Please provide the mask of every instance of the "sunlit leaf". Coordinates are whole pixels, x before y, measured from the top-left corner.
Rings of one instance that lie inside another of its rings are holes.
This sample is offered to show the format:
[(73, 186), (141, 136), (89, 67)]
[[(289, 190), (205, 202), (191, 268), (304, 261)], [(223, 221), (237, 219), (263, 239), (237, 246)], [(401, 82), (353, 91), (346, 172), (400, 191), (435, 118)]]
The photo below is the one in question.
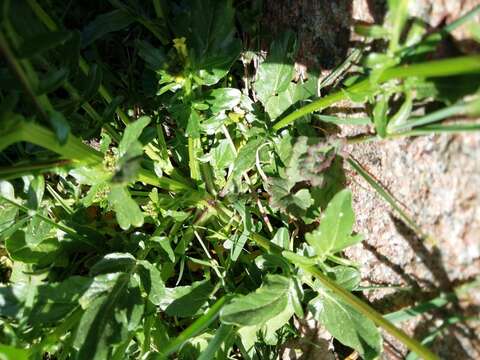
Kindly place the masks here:
[(239, 104), (241, 99), (241, 91), (237, 89), (233, 88), (220, 88), (211, 91), (207, 96), (206, 100), (210, 105), (210, 109), (213, 113), (217, 113), (221, 111), (230, 110)]
[[(130, 332), (135, 330), (140, 324), (144, 309), (144, 303), (139, 288), (132, 282), (129, 274), (116, 273), (102, 276), (97, 276), (91, 286), (104, 289), (100, 292), (97, 292), (97, 296), (93, 298), (87, 303), (84, 302), (85, 311), (81, 318), (73, 336), (73, 346), (79, 349), (78, 358), (103, 359), (110, 357), (112, 353), (113, 346), (122, 343), (127, 337)], [(103, 283), (106, 279), (107, 283)]]
[(117, 220), (121, 228), (125, 230), (131, 226), (138, 227), (142, 226), (144, 222), (144, 217), (137, 203), (133, 200), (125, 187), (121, 185), (114, 185), (111, 189), (108, 199), (110, 205), (113, 209), (115, 211)]
[(277, 39), (272, 43), (269, 54), (263, 63), (259, 66), (258, 73), (258, 78), (255, 83), (255, 90), (259, 99), (263, 104), (267, 104), (271, 97), (280, 93), (286, 90), (293, 78), (294, 72), (294, 59), (296, 52), (296, 40), (295, 35), (291, 32), (285, 32)]
[(0, 358), (3, 360), (27, 360), (30, 358), (31, 352), (25, 349), (16, 348), (11, 346), (5, 345), (0, 345)]
[(382, 339), (378, 330), (372, 321), (338, 298), (332, 293), (322, 290), (319, 296), (310, 301), (309, 307), (316, 319), (338, 340), (343, 344), (357, 350), (363, 359), (375, 359), (380, 355), (382, 348)]
[(328, 205), (323, 216), (319, 227), (311, 233), (306, 234), (306, 240), (315, 250), (318, 255), (325, 255), (339, 251), (362, 240), (361, 236), (356, 235), (352, 236), (351, 234), (355, 219), (351, 203), (351, 192), (348, 190), (343, 190), (337, 193)]
[(247, 295), (236, 297), (227, 305), (222, 309), (221, 316), (221, 322), (228, 324), (234, 324), (240, 326), (251, 326), (266, 322), (283, 312), (289, 304), (289, 295), (291, 284), (290, 279), (277, 275), (268, 275), (265, 280), (262, 286), (254, 292)]
[[(151, 119), (147, 116), (143, 116), (138, 119), (127, 126), (124, 132), (122, 139), (119, 144), (118, 149), (120, 156), (125, 156), (129, 151), (131, 156), (139, 155), (138, 150), (139, 143), (138, 140), (144, 129), (150, 123)], [(141, 145), (140, 150), (141, 152)]]
[(213, 285), (207, 281), (193, 283), (192, 286), (178, 286), (174, 288), (166, 288), (164, 297), (159, 304), (161, 308), (165, 310), (167, 314), (172, 316), (187, 317), (195, 315), (204, 307), (210, 296), (213, 290)]

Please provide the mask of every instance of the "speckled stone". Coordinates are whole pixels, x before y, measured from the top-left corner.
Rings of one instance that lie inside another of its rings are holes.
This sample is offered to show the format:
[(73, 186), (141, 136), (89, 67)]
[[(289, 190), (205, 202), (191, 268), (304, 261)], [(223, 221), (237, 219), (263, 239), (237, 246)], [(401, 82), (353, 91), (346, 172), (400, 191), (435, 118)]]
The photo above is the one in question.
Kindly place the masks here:
[[(349, 186), (352, 190), (356, 215), (356, 231), (365, 235), (365, 242), (346, 250), (347, 257), (359, 263), (364, 285), (398, 285), (411, 291), (387, 288), (364, 292), (364, 296), (379, 311), (386, 313), (432, 298), (480, 275), (480, 134), (430, 136), (351, 145), (345, 150), (353, 156), (390, 191), (410, 216), (429, 237), (428, 241), (422, 240), (398, 220), (398, 216), (353, 169), (347, 169)], [(340, 62), (351, 46), (345, 37), (355, 40), (350, 27), (357, 21), (382, 24), (385, 13), (385, 0), (294, 1), (290, 0), (265, 0), (265, 26), (275, 33), (289, 27), (299, 33), (301, 50), (298, 62), (307, 68), (326, 71)], [(480, 359), (480, 322), (469, 321), (452, 325), (430, 345), (443, 359)], [(455, 315), (478, 316), (480, 307), (480, 289), (471, 289), (458, 303), (401, 324), (403, 330), (419, 339), (424, 338), (434, 326), (440, 326), (445, 319)], [(410, 2), (409, 12), (435, 28), (456, 19), (480, 4), (480, 0), (416, 0)], [(468, 27), (463, 25), (452, 34), (461, 51), (478, 53), (479, 47), (470, 41)], [(388, 335), (384, 333), (385, 347), (384, 359), (403, 359), (407, 353), (406, 349)], [(368, 127), (341, 126), (341, 136), (351, 136), (369, 131)], [(338, 106), (349, 111), (354, 105), (346, 103)], [(350, 116), (362, 116), (361, 112), (352, 110)], [(475, 20), (480, 22), (480, 14)]]

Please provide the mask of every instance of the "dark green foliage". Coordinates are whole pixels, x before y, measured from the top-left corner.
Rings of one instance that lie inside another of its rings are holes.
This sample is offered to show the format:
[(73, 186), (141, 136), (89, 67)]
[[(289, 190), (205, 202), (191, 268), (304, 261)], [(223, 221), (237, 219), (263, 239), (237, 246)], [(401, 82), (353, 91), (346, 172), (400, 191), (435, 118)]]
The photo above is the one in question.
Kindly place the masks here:
[[(478, 89), (476, 80), (455, 95), (440, 82), (429, 77), (479, 72), (475, 57), (409, 68), (402, 65), (412, 59), (416, 33), (411, 32), (406, 43), (401, 35), (407, 23), (406, 1), (390, 1), (390, 14), (384, 27), (360, 28), (361, 34), (390, 41), (385, 53), (367, 54), (357, 72), (368, 79), (352, 78), (344, 80), (345, 88), (319, 99), (319, 80), (313, 72), (297, 78), (295, 71), (297, 39), (291, 30), (277, 36), (264, 60), (257, 49), (242, 49), (245, 30), (256, 40), (261, 1), (235, 3), (229, 0), (68, 2), (7, 1), (1, 6), (0, 43), (0, 271), (0, 342), (0, 357), (19, 359), (36, 358), (75, 359), (162, 359), (172, 356), (182, 359), (275, 358), (288, 341), (302, 336), (293, 318), (305, 318), (307, 309), (339, 341), (368, 360), (379, 357), (383, 349), (378, 325), (426, 359), (436, 358), (427, 349), (395, 328), (350, 292), (359, 290), (360, 274), (355, 265), (342, 257), (342, 251), (363, 239), (353, 232), (355, 220), (344, 168), (346, 143), (357, 139), (340, 139), (320, 120), (340, 125), (351, 120), (312, 113), (345, 98), (369, 104), (369, 118), (351, 119), (352, 124), (373, 124), (378, 137), (404, 136), (403, 130), (430, 131), (426, 126), (458, 113), (477, 114), (479, 101), (475, 94), (465, 103), (459, 98)], [(437, 110), (417, 117), (411, 115), (426, 100)], [(257, 72), (250, 80), (242, 66), (258, 60)], [(351, 59), (333, 74), (343, 74)], [(299, 118), (298, 125), (281, 129)]]

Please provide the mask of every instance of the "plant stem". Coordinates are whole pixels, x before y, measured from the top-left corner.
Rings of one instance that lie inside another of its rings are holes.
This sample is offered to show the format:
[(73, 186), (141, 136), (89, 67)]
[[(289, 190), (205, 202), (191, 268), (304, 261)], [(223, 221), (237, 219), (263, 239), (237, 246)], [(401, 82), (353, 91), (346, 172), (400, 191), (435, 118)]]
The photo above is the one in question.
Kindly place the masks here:
[(174, 192), (182, 191), (193, 190), (190, 186), (182, 182), (177, 181), (166, 177), (159, 177), (152, 172), (146, 169), (141, 168), (137, 175), (137, 180), (144, 183), (162, 188), (162, 189)]
[(388, 320), (393, 323), (398, 323), (403, 322), (416, 317), (426, 312), (444, 307), (446, 305), (450, 302), (454, 302), (458, 299), (454, 293), (449, 293), (447, 294), (443, 294), (433, 299), (424, 302), (413, 307), (406, 308), (384, 315), (384, 318)]
[(480, 12), (480, 5), (478, 5), (472, 9), (459, 18), (449, 24), (448, 24), (440, 31), (449, 33), (471, 20), (474, 20), (476, 15)]
[(372, 91), (380, 88), (380, 84), (393, 79), (401, 79), (409, 77), (440, 77), (470, 73), (480, 71), (480, 56), (476, 55), (427, 62), (410, 65), (401, 65), (397, 67), (385, 70), (376, 83), (372, 83), (369, 77), (344, 90), (339, 91), (319, 99), (291, 113), (276, 123), (272, 128), (277, 131), (288, 125), (297, 119), (313, 112), (324, 109), (340, 101), (348, 98), (348, 93)]
[(404, 331), (396, 327), (370, 306), (359, 299), (331, 280), (319, 270), (315, 267), (299, 263), (295, 264), (312, 275), (321, 282), (324, 287), (332, 291), (337, 296), (353, 308), (371, 320), (377, 325), (401, 342), (411, 350), (426, 360), (435, 360), (439, 358), (427, 348), (414, 339), (409, 337)]
[[(79, 139), (70, 134), (65, 145), (60, 145), (57, 140), (55, 135), (52, 131), (32, 122), (27, 123), (21, 122), (14, 131), (5, 135), (1, 139), (3, 145), (21, 141), (26, 141), (45, 148), (57, 153), (61, 155), (62, 157), (83, 163), (99, 163), (103, 161), (103, 154), (86, 145)], [(192, 190), (187, 184), (165, 177), (159, 177), (151, 171), (141, 168), (137, 176), (137, 180), (166, 190), (175, 192), (179, 191)]]
[(6, 180), (16, 178), (34, 173), (41, 173), (49, 171), (53, 169), (57, 169), (70, 166), (71, 165), (71, 161), (67, 159), (60, 160), (40, 163), (21, 165), (9, 167), (0, 167), (0, 178)]
[(463, 102), (458, 104), (452, 105), (418, 118), (412, 118), (401, 124), (390, 128), (391, 132), (396, 133), (406, 130), (436, 122), (452, 116), (464, 114), (469, 106)]
[(408, 4), (409, 0), (400, 0), (395, 2), (396, 5), (390, 6), (390, 10), (394, 12), (395, 16), (392, 20), (391, 31), (389, 46), (388, 51), (390, 54), (394, 54), (397, 49), (399, 45), (401, 34), (408, 16)]
[(424, 54), (433, 51), (437, 45), (445, 36), (464, 24), (471, 20), (475, 18), (480, 11), (480, 5), (478, 5), (472, 9), (459, 18), (454, 21), (435, 31), (429, 34), (426, 38), (419, 42), (413, 44), (407, 47), (402, 49), (398, 54), (398, 56), (402, 57), (417, 53), (418, 54)]
[(221, 324), (217, 331), (216, 330), (215, 335), (209, 343), (207, 347), (200, 355), (199, 360), (207, 360), (214, 359), (215, 355), (222, 344), (226, 339), (233, 335), (235, 331), (235, 327), (231, 325)]
[(31, 86), (28, 78), (9, 46), (7, 41), (2, 31), (0, 31), (0, 51), (3, 55), (9, 67), (20, 83), (26, 95), (29, 97), (43, 119), (48, 121), (48, 116), (45, 110), (35, 94), (35, 93)]
[(374, 309), (347, 291), (330, 279), (315, 267), (297, 262), (294, 262), (282, 255), (283, 249), (277, 245), (271, 242), (258, 234), (255, 233), (251, 235), (251, 239), (267, 251), (281, 256), (288, 261), (301, 268), (312, 275), (320, 281), (322, 285), (335, 293), (339, 297), (349, 305), (371, 320), (377, 325), (389, 333), (411, 350), (428, 360), (436, 360), (439, 358), (429, 350), (414, 339), (411, 338), (401, 330), (397, 328)]
[(32, 10), (48, 29), (52, 31), (58, 30), (58, 28), (56, 24), (55, 23), (43, 9), (37, 2), (36, 0), (27, 0), (28, 3)]
[(366, 133), (368, 134), (362, 134), (346, 138), (346, 143), (348, 144), (352, 144), (365, 143), (373, 141), (383, 140), (385, 140), (374, 134), (370, 134)]
[[(121, 138), (120, 134), (109, 124), (107, 123), (102, 124), (103, 120), (102, 116), (87, 102), (83, 102), (81, 106), (90, 117), (95, 121), (103, 126), (103, 127), (112, 138), (112, 139), (118, 143), (120, 142)], [(69, 93), (75, 97), (80, 97), (77, 90), (71, 84), (67, 79), (63, 86)]]
[(412, 129), (412, 130), (390, 135), (386, 138), (393, 138), (409, 136), (417, 136), (433, 134), (451, 133), (470, 132), (475, 132), (480, 130), (480, 123), (460, 123), (458, 124), (430, 125), (425, 126), (421, 128)]
[(101, 153), (86, 145), (79, 139), (71, 135), (68, 137), (67, 142), (63, 145), (59, 144), (54, 133), (48, 129), (32, 122), (21, 122), (15, 131), (18, 137), (18, 141), (25, 141), (43, 147), (59, 154), (68, 159), (71, 159), (79, 162), (96, 163), (103, 161), (103, 156)]
[[(277, 131), (286, 126), (297, 119), (314, 112), (319, 110), (324, 109), (334, 104), (347, 98), (347, 93), (343, 91), (338, 91), (338, 92), (328, 95), (304, 106), (297, 110), (291, 113), (279, 121), (273, 126), (273, 130)], [(368, 83), (364, 80), (359, 84), (368, 85)]]
[(159, 0), (153, 0), (153, 2), (155, 13), (157, 17), (157, 18), (164, 19), (165, 17), (163, 11), (162, 6)]
[(0, 195), (0, 199), (16, 207), (23, 212), (30, 215), (40, 218), (41, 220), (62, 231), (70, 236), (74, 239), (78, 240), (100, 252), (101, 248), (93, 242), (87, 237), (79, 236), (75, 230), (65, 225), (58, 223), (43, 215), (38, 213), (37, 211), (32, 215), (32, 210), (10, 199)]
[(395, 139), (404, 137), (417, 136), (430, 135), (435, 134), (471, 132), (476, 132), (480, 130), (480, 123), (464, 123), (440, 124), (428, 125), (410, 130), (391, 134), (387, 134), (386, 138), (380, 138), (379, 136), (371, 134), (364, 134), (346, 138), (347, 144), (354, 144), (365, 143), (373, 141), (383, 141), (391, 139)]
[(213, 304), (207, 312), (196, 320), (188, 327), (183, 331), (164, 348), (161, 353), (156, 359), (164, 359), (171, 354), (177, 350), (189, 339), (193, 337), (198, 334), (211, 324), (217, 317), (220, 311), (229, 298), (227, 295), (222, 297)]
[(199, 163), (197, 158), (199, 150), (201, 150), (201, 146), (200, 139), (189, 136), (188, 141), (189, 169), (190, 167), (190, 177), (195, 180), (199, 180), (201, 179), (201, 175)]

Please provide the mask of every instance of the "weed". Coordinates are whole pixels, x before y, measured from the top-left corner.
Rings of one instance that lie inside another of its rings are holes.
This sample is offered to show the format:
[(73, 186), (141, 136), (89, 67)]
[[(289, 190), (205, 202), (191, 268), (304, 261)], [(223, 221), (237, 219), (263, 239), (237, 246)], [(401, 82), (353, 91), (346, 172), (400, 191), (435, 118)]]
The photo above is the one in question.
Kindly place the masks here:
[[(480, 56), (427, 60), (444, 35), (471, 18), (471, 14), (430, 35), (421, 24), (408, 22), (407, 0), (389, 1), (390, 9), (385, 25), (357, 28), (368, 40), (388, 42), (385, 52), (372, 53), (356, 51), (325, 80), (311, 74), (302, 81), (293, 81), (297, 36), (288, 30), (273, 42), (265, 59), (255, 49), (244, 51), (236, 27), (254, 28), (249, 18), (258, 7), (256, 2), (237, 11), (231, 1), (196, 0), (143, 2), (111, 0), (109, 5), (50, 1), (44, 8), (35, 0), (3, 1), (1, 6), (0, 62), (0, 149), (3, 166), (0, 170), (0, 226), (3, 284), (0, 288), (1, 355), (9, 359), (45, 358), (108, 359), (163, 359), (174, 354), (181, 359), (274, 358), (284, 342), (299, 335), (291, 320), (311, 314), (341, 343), (355, 350), (363, 359), (377, 359), (382, 352), (381, 327), (423, 359), (437, 359), (429, 349), (391, 323), (401, 315), (383, 316), (358, 297), (360, 274), (355, 264), (342, 257), (343, 250), (362, 241), (362, 236), (353, 232), (355, 218), (342, 167), (345, 160), (384, 197), (412, 227), (421, 231), (387, 192), (344, 150), (345, 143), (434, 133), (478, 130), (477, 123), (442, 124), (443, 120), (455, 115), (470, 116), (479, 113)], [(376, 132), (359, 139), (340, 139), (317, 132), (316, 124), (320, 122), (372, 124)], [(344, 99), (369, 105), (370, 113), (363, 119), (338, 119), (318, 112)], [(258, 64), (255, 79), (245, 78), (243, 65), (253, 58)], [(421, 101), (435, 103), (438, 109), (419, 115), (412, 109)], [(450, 90), (451, 81), (465, 86)], [(318, 99), (319, 87), (329, 93)]]

